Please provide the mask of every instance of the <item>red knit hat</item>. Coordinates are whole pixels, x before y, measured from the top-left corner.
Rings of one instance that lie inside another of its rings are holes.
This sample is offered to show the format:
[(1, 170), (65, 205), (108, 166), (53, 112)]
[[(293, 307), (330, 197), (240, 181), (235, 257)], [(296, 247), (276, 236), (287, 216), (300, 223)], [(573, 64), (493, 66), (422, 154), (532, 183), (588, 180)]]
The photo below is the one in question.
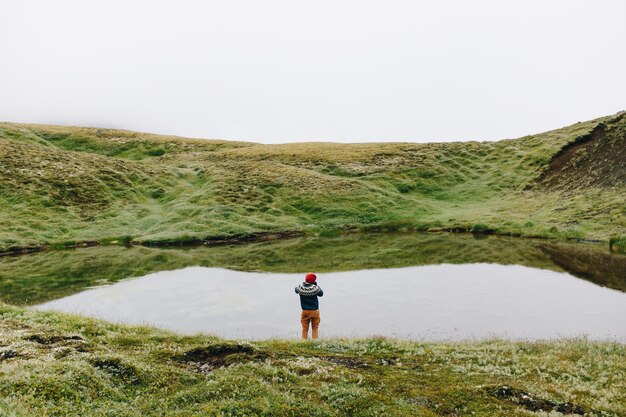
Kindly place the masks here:
[(316, 282), (316, 278), (317, 278), (315, 274), (313, 273), (308, 273), (307, 275), (306, 273), (305, 279), (307, 283), (311, 283), (311, 284)]

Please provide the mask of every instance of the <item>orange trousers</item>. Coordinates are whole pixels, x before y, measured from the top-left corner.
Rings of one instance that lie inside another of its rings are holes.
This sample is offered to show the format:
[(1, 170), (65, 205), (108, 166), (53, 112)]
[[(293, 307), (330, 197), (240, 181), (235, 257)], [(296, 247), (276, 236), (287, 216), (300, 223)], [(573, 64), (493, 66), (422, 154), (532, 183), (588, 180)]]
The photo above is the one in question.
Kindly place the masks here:
[(320, 315), (319, 310), (302, 310), (301, 316), (302, 332), (302, 338), (307, 340), (308, 336), (309, 324), (311, 325), (312, 331), (312, 338), (317, 340), (318, 336), (318, 331), (320, 320)]

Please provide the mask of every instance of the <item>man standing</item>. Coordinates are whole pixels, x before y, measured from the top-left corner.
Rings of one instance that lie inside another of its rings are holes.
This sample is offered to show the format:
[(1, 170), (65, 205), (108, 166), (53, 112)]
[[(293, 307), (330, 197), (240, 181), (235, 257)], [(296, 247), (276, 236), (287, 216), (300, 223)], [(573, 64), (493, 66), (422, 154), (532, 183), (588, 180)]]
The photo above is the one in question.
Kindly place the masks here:
[(318, 330), (320, 319), (318, 297), (323, 296), (323, 290), (317, 285), (315, 273), (308, 273), (305, 277), (305, 282), (299, 285), (295, 288), (295, 292), (300, 295), (300, 300), (302, 311), (301, 315), (302, 333), (302, 338), (307, 340), (308, 334), (309, 324), (311, 324), (312, 332), (312, 339), (318, 339)]

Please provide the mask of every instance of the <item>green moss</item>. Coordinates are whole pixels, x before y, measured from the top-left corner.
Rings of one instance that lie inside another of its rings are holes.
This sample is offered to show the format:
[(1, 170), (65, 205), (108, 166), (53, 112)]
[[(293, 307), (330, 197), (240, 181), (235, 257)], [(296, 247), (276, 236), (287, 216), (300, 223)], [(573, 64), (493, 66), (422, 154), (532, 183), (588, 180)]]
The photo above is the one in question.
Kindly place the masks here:
[[(268, 231), (347, 230), (366, 228), (377, 230), (441, 228), (448, 231), (483, 224), (499, 233), (565, 239), (572, 237), (607, 241), (610, 235), (622, 235), (626, 227), (626, 216), (623, 208), (624, 182), (599, 184), (583, 182), (575, 191), (560, 177), (550, 187), (539, 181), (551, 160), (567, 145), (580, 140), (602, 125), (607, 133), (602, 146), (618, 156), (626, 121), (624, 115), (599, 119), (544, 133), (512, 140), (478, 143), (409, 144), (405, 143), (361, 144), (304, 143), (280, 145), (186, 139), (115, 130), (0, 123), (0, 251), (11, 247), (61, 243), (67, 241), (102, 241), (113, 236), (133, 235), (138, 241), (172, 241)], [(603, 163), (611, 169), (605, 178), (619, 178), (620, 161)], [(593, 151), (580, 156), (581, 161), (596, 155)], [(603, 178), (600, 174), (592, 172), (584, 178)]]
[[(140, 416), (250, 415), (269, 416), (364, 416), (449, 415), (512, 416), (545, 415), (566, 404), (591, 415), (619, 416), (626, 410), (623, 379), (616, 377), (626, 372), (623, 359), (626, 352), (624, 344), (583, 340), (543, 342), (511, 342), (495, 340), (469, 343), (430, 343), (378, 339), (329, 339), (312, 342), (289, 341), (231, 342), (208, 336), (180, 336), (155, 329), (117, 325), (71, 315), (37, 312), (0, 303), (0, 322), (3, 338), (0, 353), (11, 351), (12, 355), (0, 356), (0, 414), (5, 415), (96, 416), (117, 415)], [(503, 393), (519, 393), (536, 400), (525, 405)], [(45, 345), (37, 335), (47, 335)], [(533, 403), (544, 407), (533, 411)]]

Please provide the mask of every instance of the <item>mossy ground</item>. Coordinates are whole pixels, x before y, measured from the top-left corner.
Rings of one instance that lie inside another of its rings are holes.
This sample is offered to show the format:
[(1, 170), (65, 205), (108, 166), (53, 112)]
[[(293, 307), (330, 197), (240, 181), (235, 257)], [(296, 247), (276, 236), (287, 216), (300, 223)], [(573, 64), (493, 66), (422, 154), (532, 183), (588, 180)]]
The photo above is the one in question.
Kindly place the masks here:
[[(396, 143), (347, 145), (324, 143), (271, 145), (211, 140), (194, 140), (113, 130), (1, 123), (0, 135), (0, 250), (46, 244), (69, 245), (79, 241), (118, 242), (158, 242), (242, 235), (271, 231), (292, 231), (327, 234), (346, 229), (435, 229), (478, 230), (524, 236), (597, 239), (608, 242), (611, 236), (622, 236), (626, 230), (624, 164), (617, 157), (626, 140), (626, 113), (622, 113), (537, 135), (496, 142), (479, 142), (419, 144)], [(568, 144), (582, 142), (600, 128), (603, 134), (559, 159), (561, 166), (550, 165)], [(566, 179), (577, 169), (585, 173), (576, 184)]]
[(212, 415), (235, 416), (408, 416), (504, 416), (559, 415), (556, 410), (568, 410), (598, 416), (621, 416), (626, 412), (626, 348), (623, 344), (577, 340), (550, 342), (516, 343), (496, 340), (470, 343), (421, 343), (377, 338), (361, 340), (320, 340), (315, 342), (268, 341), (255, 343), (227, 341), (208, 336), (183, 337), (151, 328), (122, 326), (95, 320), (56, 313), (44, 313), (0, 304), (0, 416), (201, 416)]
[[(594, 175), (573, 186), (551, 163), (564, 147), (591, 135), (602, 123), (604, 136), (579, 149), (565, 164), (565, 173), (579, 166), (586, 173), (598, 166), (595, 155), (612, 155), (611, 149), (623, 146), (626, 118), (623, 114), (519, 139), (489, 143), (340, 145), (336, 144), (263, 145), (241, 142), (192, 140), (111, 130), (0, 123), (0, 249), (44, 245), (66, 245), (82, 241), (118, 244), (170, 241), (292, 230), (331, 236), (342, 230), (433, 230), (450, 229), (530, 236), (613, 240), (614, 247), (621, 247), (626, 223), (624, 200), (623, 161), (607, 159), (602, 181)], [(361, 340), (230, 342), (207, 336), (182, 337), (155, 329), (123, 326), (75, 316), (39, 312), (0, 303), (0, 416), (163, 416), (214, 415), (321, 416), (330, 415), (371, 416), (549, 415), (565, 410), (599, 416), (618, 416), (626, 414), (626, 349), (623, 344), (582, 340), (524, 343), (493, 341), (458, 343), (423, 343), (388, 340), (380, 338)], [(159, 253), (143, 248), (153, 264), (185, 265), (187, 253)], [(72, 291), (94, 283), (95, 276), (83, 265), (74, 266), (79, 270)], [(43, 278), (40, 288), (19, 302), (44, 299), (48, 291), (64, 292)], [(204, 261), (207, 265), (225, 260), (237, 264), (249, 257), (244, 253), (230, 252)], [(109, 264), (113, 278), (142, 273), (146, 266), (135, 263), (135, 272)], [(265, 256), (247, 261), (267, 269), (274, 258)], [(469, 240), (472, 256), (479, 256), (485, 245)], [(48, 268), (72, 268), (72, 255)], [(384, 263), (391, 248), (384, 246), (375, 261)], [(526, 248), (542, 264), (547, 253)], [(32, 259), (47, 263), (48, 252)], [(124, 248), (103, 248), (121, 256)], [(2, 282), (21, 289), (22, 281)], [(28, 270), (27, 261), (17, 260), (18, 267)], [(559, 258), (559, 265), (567, 265), (567, 259)]]

